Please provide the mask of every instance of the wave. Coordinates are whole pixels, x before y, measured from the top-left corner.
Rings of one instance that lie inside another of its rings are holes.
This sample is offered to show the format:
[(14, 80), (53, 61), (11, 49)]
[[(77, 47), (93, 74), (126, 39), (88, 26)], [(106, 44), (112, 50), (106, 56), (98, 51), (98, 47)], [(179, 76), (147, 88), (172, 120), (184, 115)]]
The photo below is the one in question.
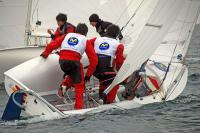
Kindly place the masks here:
[(200, 73), (194, 73), (190, 75), (188, 77), (189, 82), (190, 81), (200, 81)]
[(175, 99), (176, 100), (169, 101), (169, 103), (176, 104), (183, 104), (196, 103), (200, 103), (200, 96), (197, 94), (190, 94), (186, 95), (182, 95)]
[(52, 120), (61, 119), (61, 117), (56, 117), (52, 118), (51, 116), (51, 118), (47, 116), (43, 115), (43, 116), (26, 117), (22, 117), (20, 120), (6, 121), (0, 121), (0, 125), (11, 126), (16, 126), (30, 124), (42, 122)]

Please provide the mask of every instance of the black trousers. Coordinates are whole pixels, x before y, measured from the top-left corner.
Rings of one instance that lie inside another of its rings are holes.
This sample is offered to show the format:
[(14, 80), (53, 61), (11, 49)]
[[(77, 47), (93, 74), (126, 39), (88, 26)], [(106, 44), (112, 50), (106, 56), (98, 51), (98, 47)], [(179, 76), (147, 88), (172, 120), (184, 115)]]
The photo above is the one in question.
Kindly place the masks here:
[(83, 75), (80, 73), (84, 70), (80, 70), (82, 69), (81, 65), (82, 65), (79, 61), (65, 60), (59, 60), (59, 63), (62, 70), (65, 74), (66, 75), (71, 77), (73, 85), (74, 84), (76, 84), (81, 83), (81, 82), (83, 79)]

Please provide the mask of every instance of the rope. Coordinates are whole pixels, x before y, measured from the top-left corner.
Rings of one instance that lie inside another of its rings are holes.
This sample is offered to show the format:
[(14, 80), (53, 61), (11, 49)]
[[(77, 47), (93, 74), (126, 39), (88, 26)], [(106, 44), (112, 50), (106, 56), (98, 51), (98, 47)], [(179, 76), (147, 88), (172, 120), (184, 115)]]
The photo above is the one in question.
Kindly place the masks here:
[[(167, 92), (166, 97), (165, 101), (166, 100), (172, 95), (176, 88), (177, 85), (178, 87), (178, 85), (177, 83), (173, 90), (171, 89), (173, 91), (169, 91), (172, 92), (169, 94), (168, 90)], [(179, 82), (182, 77), (183, 77), (184, 71), (182, 70), (177, 77), (176, 81), (177, 80), (176, 82), (178, 82), (177, 78), (178, 80), (179, 78)], [(169, 89), (174, 87), (173, 86), (171, 83), (170, 86), (168, 89), (169, 90)], [(175, 81), (175, 80), (174, 79), (174, 81)]]
[(133, 14), (123, 27), (121, 28), (120, 33), (124, 30), (133, 18), (134, 18), (138, 11), (141, 7), (144, 1), (145, 0), (142, 0), (142, 1)]
[(100, 104), (91, 96), (90, 96), (89, 92), (89, 88), (88, 90), (86, 86), (85, 87), (85, 93), (88, 97), (89, 98), (95, 102), (99, 107)]
[(127, 10), (132, 4), (134, 1), (135, 0), (131, 0), (128, 4), (128, 5), (123, 11), (115, 23), (115, 24), (118, 23)]
[[(39, 2), (39, 0), (37, 0), (37, 1), (32, 13), (32, 23), (33, 21), (33, 15), (34, 15)], [(37, 20), (38, 18), (38, 11), (37, 13)]]

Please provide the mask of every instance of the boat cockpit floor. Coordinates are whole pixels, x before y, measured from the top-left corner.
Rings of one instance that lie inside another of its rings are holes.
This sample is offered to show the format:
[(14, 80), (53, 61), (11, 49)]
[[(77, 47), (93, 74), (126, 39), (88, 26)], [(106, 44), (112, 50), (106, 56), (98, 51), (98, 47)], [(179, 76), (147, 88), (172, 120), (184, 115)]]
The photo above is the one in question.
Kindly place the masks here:
[[(42, 96), (42, 97), (54, 106), (61, 111), (65, 111), (74, 110), (74, 99), (70, 99), (66, 98), (67, 99), (61, 98), (58, 96), (56, 95), (58, 94), (49, 94), (51, 95), (46, 95)], [(94, 97), (91, 98), (87, 96), (84, 97), (84, 102), (83, 107), (84, 109), (98, 107), (100, 104), (97, 102), (99, 101), (98, 98), (93, 99)]]

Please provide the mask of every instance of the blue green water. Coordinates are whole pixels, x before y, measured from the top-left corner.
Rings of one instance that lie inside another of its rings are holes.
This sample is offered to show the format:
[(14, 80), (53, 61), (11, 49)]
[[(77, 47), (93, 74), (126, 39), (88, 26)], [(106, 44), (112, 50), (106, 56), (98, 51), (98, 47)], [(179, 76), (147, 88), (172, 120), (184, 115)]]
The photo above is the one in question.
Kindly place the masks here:
[[(60, 133), (200, 133), (200, 32), (200, 26), (196, 26), (192, 39), (186, 61), (188, 65), (189, 69), (189, 73), (188, 82), (186, 87), (184, 91), (178, 98), (173, 101), (168, 102), (164, 103), (160, 103), (150, 104), (139, 108), (126, 111), (118, 110), (114, 109), (100, 113), (82, 116), (76, 116), (58, 120), (54, 120), (39, 122), (27, 122), (30, 120), (28, 119), (23, 122), (12, 122), (10, 123), (0, 122), (0, 133)], [(0, 115), (2, 115), (7, 99), (8, 98), (2, 86), (0, 92)]]

